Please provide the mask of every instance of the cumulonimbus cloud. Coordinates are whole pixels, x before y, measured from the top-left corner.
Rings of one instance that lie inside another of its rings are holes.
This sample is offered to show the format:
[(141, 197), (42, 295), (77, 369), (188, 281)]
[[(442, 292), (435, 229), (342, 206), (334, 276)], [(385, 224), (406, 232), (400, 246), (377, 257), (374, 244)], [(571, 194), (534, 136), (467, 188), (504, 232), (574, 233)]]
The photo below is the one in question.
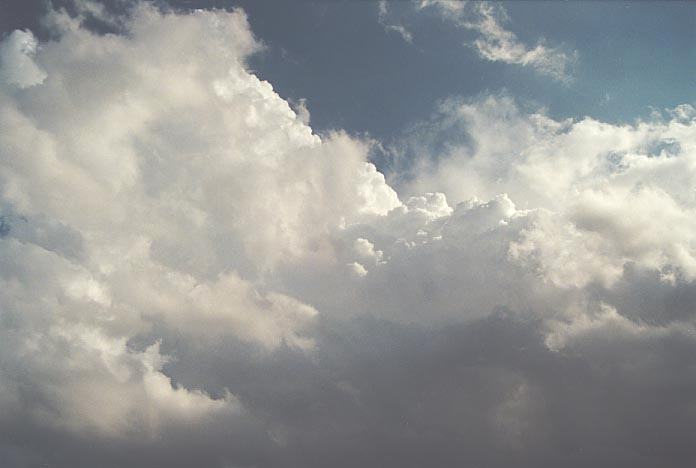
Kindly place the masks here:
[[(106, 466), (359, 466), (387, 460), (395, 466), (422, 466), (438, 457), (451, 465), (509, 466), (515, 459), (527, 466), (586, 466), (596, 456), (618, 463), (654, 461), (646, 450), (664, 450), (666, 445), (651, 438), (653, 426), (670, 435), (677, 457), (684, 460), (694, 416), (691, 393), (659, 399), (660, 381), (695, 389), (695, 380), (683, 371), (694, 350), (695, 201), (696, 116), (690, 104), (633, 125), (606, 124), (589, 118), (557, 122), (540, 111), (526, 112), (507, 94), (443, 102), (432, 120), (419, 127), (394, 150), (414, 154), (391, 186), (368, 160), (371, 142), (339, 132), (318, 136), (269, 85), (248, 71), (245, 60), (259, 48), (242, 11), (165, 12), (139, 4), (121, 21), (126, 34), (96, 35), (63, 11), (52, 11), (48, 19), (57, 39), (41, 43), (25, 30), (3, 40), (0, 105), (0, 458), (12, 466)], [(648, 403), (665, 418), (645, 419)], [(594, 450), (566, 453), (578, 441)]]
[(64, 12), (53, 12), (51, 17), (60, 39), (39, 45), (29, 31), (14, 32), (2, 43), (3, 73), (0, 147), (3, 233), (1, 247), (3, 316), (15, 325), (3, 328), (3, 348), (9, 367), (22, 363), (21, 375), (7, 374), (3, 380), (3, 409), (23, 399), (22, 380), (48, 400), (30, 402), (26, 412), (46, 424), (118, 434), (145, 427), (157, 430), (156, 422), (178, 413), (187, 420), (237, 405), (232, 397), (214, 400), (203, 393), (174, 386), (160, 371), (165, 360), (154, 344), (140, 351), (129, 346), (157, 322), (195, 339), (218, 340), (230, 335), (271, 350), (283, 344), (309, 350), (313, 341), (302, 331), (316, 316), (317, 310), (287, 295), (263, 287), (261, 277), (278, 263), (303, 255), (321, 255), (325, 234), (340, 224), (384, 213), (398, 204), (398, 198), (366, 159), (366, 145), (340, 133), (320, 140), (268, 85), (244, 70), (244, 59), (258, 47), (242, 12), (199, 12), (187, 15), (165, 14), (143, 4), (133, 9), (126, 36), (92, 34)]

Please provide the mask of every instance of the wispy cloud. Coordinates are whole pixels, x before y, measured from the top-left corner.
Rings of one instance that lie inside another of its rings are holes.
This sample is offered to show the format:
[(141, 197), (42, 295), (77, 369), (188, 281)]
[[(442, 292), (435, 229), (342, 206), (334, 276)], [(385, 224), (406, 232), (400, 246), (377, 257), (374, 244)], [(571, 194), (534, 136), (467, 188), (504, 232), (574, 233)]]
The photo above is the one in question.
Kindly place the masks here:
[(382, 25), (387, 32), (394, 32), (399, 34), (406, 42), (411, 43), (413, 42), (413, 34), (400, 23), (391, 21), (390, 22), (388, 4), (386, 0), (382, 0), (378, 2), (378, 21), (380, 25)]
[(420, 3), (419, 8), (436, 8), (445, 20), (450, 21), (460, 28), (477, 32), (479, 36), (471, 44), (482, 58), (491, 61), (518, 65), (531, 68), (541, 74), (549, 76), (560, 81), (567, 82), (571, 80), (571, 68), (577, 59), (577, 51), (568, 52), (559, 47), (549, 46), (543, 38), (538, 40), (534, 46), (527, 45), (519, 39), (515, 33), (505, 28), (505, 24), (510, 21), (506, 11), (502, 5), (486, 2), (465, 2), (434, 0), (425, 0)]

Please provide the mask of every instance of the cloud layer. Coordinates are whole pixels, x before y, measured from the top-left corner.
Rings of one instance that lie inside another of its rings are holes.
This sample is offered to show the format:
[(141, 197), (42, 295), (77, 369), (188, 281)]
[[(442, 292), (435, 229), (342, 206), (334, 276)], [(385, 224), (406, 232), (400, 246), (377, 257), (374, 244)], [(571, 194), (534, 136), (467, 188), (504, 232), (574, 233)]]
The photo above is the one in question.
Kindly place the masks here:
[[(15, 31), (0, 43), (0, 407), (0, 463), (8, 467), (373, 466), (692, 466), (696, 379), (693, 372), (696, 233), (696, 111), (687, 104), (633, 125), (613, 125), (592, 120), (555, 121), (538, 110), (524, 110), (507, 94), (449, 100), (391, 150), (398, 158), (389, 185), (368, 158), (373, 142), (339, 132), (318, 136), (267, 83), (248, 71), (246, 59), (261, 48), (241, 10), (174, 13), (139, 4), (122, 20), (124, 34), (97, 35), (82, 25), (82, 18), (53, 10), (45, 20), (56, 39), (39, 44), (30, 31)], [(516, 43), (482, 8), (482, 54)], [(513, 59), (547, 70), (534, 51), (523, 47)]]

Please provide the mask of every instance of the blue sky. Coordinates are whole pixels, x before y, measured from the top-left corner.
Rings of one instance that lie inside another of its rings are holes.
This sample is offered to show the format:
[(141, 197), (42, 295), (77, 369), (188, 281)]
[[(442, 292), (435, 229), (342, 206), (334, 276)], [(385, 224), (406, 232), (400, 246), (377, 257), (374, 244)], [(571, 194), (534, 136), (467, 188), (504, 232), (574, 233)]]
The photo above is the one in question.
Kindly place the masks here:
[(258, 74), (271, 81), (281, 95), (293, 99), (307, 98), (314, 128), (342, 128), (356, 132), (368, 132), (378, 138), (394, 137), (411, 124), (430, 115), (437, 101), (452, 95), (467, 96), (504, 89), (533, 106), (543, 106), (556, 118), (589, 116), (609, 122), (630, 122), (650, 114), (652, 108), (674, 107), (693, 95), (696, 87), (696, 58), (696, 9), (688, 2), (499, 2), (510, 16), (506, 27), (526, 43), (533, 44), (543, 37), (549, 44), (562, 46), (579, 54), (569, 83), (560, 83), (520, 66), (482, 60), (471, 47), (465, 45), (474, 35), (455, 27), (433, 11), (419, 11), (409, 2), (388, 2), (390, 18), (400, 21), (413, 35), (413, 43), (406, 43), (399, 34), (388, 32), (378, 23), (378, 4), (366, 1), (292, 2), (238, 2), (247, 11), (253, 30), (269, 46), (268, 50), (254, 57), (251, 62)]
[[(459, 28), (433, 8), (418, 9), (418, 2), (388, 1), (386, 21), (401, 24), (412, 36), (412, 43), (406, 42), (397, 32), (387, 30), (379, 20), (379, 2), (343, 0), (286, 2), (233, 0), (172, 0), (159, 3), (182, 9), (243, 7), (254, 33), (268, 48), (249, 58), (251, 67), (261, 77), (271, 82), (280, 95), (294, 102), (306, 98), (314, 130), (343, 129), (388, 141), (399, 136), (413, 124), (427, 118), (440, 100), (453, 96), (469, 97), (505, 90), (532, 108), (544, 107), (554, 119), (590, 117), (613, 123), (629, 123), (649, 116), (653, 108), (662, 109), (692, 101), (696, 84), (696, 61), (696, 10), (689, 1), (651, 2), (539, 1), (495, 2), (508, 16), (504, 26), (529, 46), (545, 39), (546, 44), (577, 55), (567, 82), (559, 82), (525, 67), (482, 59), (471, 45), (477, 34)], [(37, 21), (45, 7), (43, 0), (9, 4), (10, 11), (0, 22), (4, 34), (16, 28), (27, 27), (41, 31)], [(104, 2), (110, 8), (119, 12), (129, 1)]]

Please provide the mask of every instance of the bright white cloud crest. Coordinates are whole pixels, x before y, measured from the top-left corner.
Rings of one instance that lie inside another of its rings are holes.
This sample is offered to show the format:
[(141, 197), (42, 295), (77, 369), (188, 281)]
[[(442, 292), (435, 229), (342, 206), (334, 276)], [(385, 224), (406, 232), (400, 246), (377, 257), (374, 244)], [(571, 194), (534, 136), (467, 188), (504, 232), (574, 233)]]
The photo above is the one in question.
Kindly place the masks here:
[(4, 40), (0, 49), (0, 63), (2, 72), (1, 77), (6, 83), (22, 88), (30, 87), (42, 83), (46, 76), (45, 73), (33, 62), (32, 57), (36, 54), (37, 42), (30, 31), (16, 30)]
[[(16, 31), (1, 43), (2, 81), (0, 88), (0, 265), (0, 415), (21, 415), (39, 426), (119, 438), (148, 434), (155, 438), (170, 428), (253, 420), (232, 388), (217, 396), (172, 381), (164, 372), (168, 357), (160, 349), (163, 334), (194, 347), (215, 350), (231, 338), (267, 354), (283, 348), (310, 355), (318, 352), (313, 329), (321, 316), (343, 319), (368, 314), (399, 323), (429, 325), (480, 319), (500, 310), (532, 315), (542, 323), (548, 347), (556, 351), (601, 333), (652, 337), (658, 335), (649, 325), (621, 316), (621, 305), (597, 300), (591, 288), (613, 289), (629, 268), (658, 273), (662, 285), (690, 284), (696, 277), (696, 120), (692, 106), (681, 106), (669, 117), (620, 127), (588, 119), (558, 122), (540, 112), (524, 113), (507, 95), (444, 102), (426, 131), (403, 145), (417, 149), (422, 158), (409, 162), (409, 181), (397, 183), (403, 202), (367, 158), (371, 143), (337, 131), (321, 138), (265, 83), (245, 69), (245, 59), (259, 49), (242, 11), (201, 11), (189, 14), (162, 13), (148, 6), (134, 8), (125, 35), (95, 35), (61, 11), (51, 14), (60, 39), (38, 45), (30, 32)], [(528, 412), (534, 390), (523, 382), (499, 405), (500, 418), (515, 426)], [(563, 74), (535, 49), (515, 52), (511, 61), (532, 61), (551, 74)], [(451, 130), (469, 136), (465, 144), (448, 144), (436, 152), (429, 143)], [(514, 39), (485, 22), (481, 25), (505, 49)], [(269, 415), (273, 443), (284, 444), (283, 426)], [(344, 381), (336, 387), (358, 401), (360, 392)], [(482, 44), (481, 53), (499, 54), (497, 46)]]
[(476, 102), (449, 101), (441, 106), (440, 126), (470, 134), (471, 140), (467, 144), (450, 146), (434, 163), (432, 157), (422, 160), (410, 191), (443, 190), (450, 200), (465, 200), (475, 197), (491, 198), (501, 191), (507, 193), (516, 204), (527, 210), (530, 222), (511, 245), (510, 254), (515, 259), (536, 264), (547, 280), (561, 287), (582, 287), (595, 280), (609, 286), (620, 277), (627, 262), (661, 271), (666, 279), (676, 275), (687, 281), (693, 281), (695, 261), (694, 212), (696, 197), (691, 185), (696, 173), (693, 159), (696, 148), (693, 119), (662, 118), (629, 126), (608, 125), (588, 118), (575, 122), (557, 122), (540, 113), (523, 114), (508, 96), (492, 96)]

